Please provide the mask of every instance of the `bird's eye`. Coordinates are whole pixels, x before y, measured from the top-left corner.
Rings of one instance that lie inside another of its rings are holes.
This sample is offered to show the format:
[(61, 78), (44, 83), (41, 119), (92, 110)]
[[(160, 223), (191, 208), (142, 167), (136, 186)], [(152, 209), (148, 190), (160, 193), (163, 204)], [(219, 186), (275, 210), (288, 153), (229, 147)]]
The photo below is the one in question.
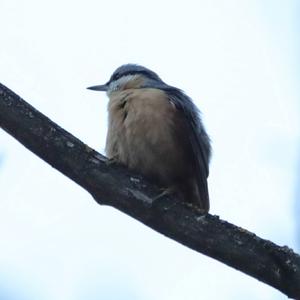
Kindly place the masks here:
[(121, 77), (120, 74), (121, 73), (117, 73), (115, 74), (113, 79), (116, 80), (117, 80)]

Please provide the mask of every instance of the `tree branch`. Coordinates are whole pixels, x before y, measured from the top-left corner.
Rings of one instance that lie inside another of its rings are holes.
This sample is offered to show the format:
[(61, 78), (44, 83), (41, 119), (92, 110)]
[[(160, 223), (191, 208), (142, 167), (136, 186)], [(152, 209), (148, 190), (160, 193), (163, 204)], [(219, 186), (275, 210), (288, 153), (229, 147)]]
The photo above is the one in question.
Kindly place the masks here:
[(168, 196), (162, 198), (158, 201), (151, 201), (159, 193), (158, 188), (152, 185), (140, 176), (120, 166), (106, 164), (106, 158), (86, 145), (43, 115), (7, 88), (0, 84), (0, 127), (14, 137), (27, 148), (89, 192), (99, 204), (109, 205), (129, 215), (155, 230), (180, 243), (194, 250), (216, 259), (261, 281), (279, 290), (291, 298), (300, 299), (300, 256), (287, 247), (281, 247), (267, 240), (262, 239), (250, 232), (220, 219), (216, 216), (199, 214), (195, 209)]

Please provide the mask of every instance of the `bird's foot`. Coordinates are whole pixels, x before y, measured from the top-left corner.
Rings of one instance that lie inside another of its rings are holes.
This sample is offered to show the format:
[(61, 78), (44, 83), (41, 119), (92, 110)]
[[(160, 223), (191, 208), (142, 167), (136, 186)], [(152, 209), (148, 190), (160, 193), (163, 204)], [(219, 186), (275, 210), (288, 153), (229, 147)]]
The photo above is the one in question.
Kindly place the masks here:
[(105, 162), (106, 165), (109, 166), (113, 165), (118, 164), (118, 161), (116, 157), (111, 157), (113, 158), (108, 158)]
[(171, 187), (167, 187), (169, 188), (162, 188), (160, 189), (162, 192), (158, 194), (158, 195), (153, 198), (153, 201), (155, 201), (167, 195), (172, 195), (174, 193), (174, 189)]
[(194, 203), (188, 202), (184, 202), (184, 205), (189, 208), (193, 210), (202, 215), (203, 215), (208, 213), (208, 211), (204, 209), (199, 207), (200, 206)]

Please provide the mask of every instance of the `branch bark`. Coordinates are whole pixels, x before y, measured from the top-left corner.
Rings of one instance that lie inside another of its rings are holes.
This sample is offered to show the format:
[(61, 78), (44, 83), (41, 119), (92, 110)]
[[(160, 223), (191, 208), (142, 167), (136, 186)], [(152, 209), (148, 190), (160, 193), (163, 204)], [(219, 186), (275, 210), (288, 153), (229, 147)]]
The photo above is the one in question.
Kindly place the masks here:
[(106, 163), (107, 159), (83, 143), (39, 112), (6, 87), (0, 84), (0, 127), (14, 137), (28, 149), (89, 192), (99, 204), (109, 205), (127, 214), (168, 237), (194, 250), (216, 259), (277, 289), (292, 299), (300, 299), (300, 256), (286, 246), (281, 247), (267, 240), (261, 239), (253, 233), (222, 220), (217, 216), (209, 215), (202, 215), (195, 209), (168, 196), (162, 198), (158, 201), (151, 201), (159, 193), (158, 188), (152, 185), (140, 176), (129, 171), (122, 166), (110, 165)]

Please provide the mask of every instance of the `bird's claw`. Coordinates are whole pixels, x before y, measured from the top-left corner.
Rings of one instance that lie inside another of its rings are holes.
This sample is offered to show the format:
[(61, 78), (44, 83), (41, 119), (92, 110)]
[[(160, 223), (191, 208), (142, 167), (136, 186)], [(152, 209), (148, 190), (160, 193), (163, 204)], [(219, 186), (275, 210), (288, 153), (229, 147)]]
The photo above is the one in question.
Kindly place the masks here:
[(109, 166), (114, 165), (118, 163), (118, 160), (117, 159), (113, 157), (114, 158), (108, 158), (105, 162), (106, 165)]

